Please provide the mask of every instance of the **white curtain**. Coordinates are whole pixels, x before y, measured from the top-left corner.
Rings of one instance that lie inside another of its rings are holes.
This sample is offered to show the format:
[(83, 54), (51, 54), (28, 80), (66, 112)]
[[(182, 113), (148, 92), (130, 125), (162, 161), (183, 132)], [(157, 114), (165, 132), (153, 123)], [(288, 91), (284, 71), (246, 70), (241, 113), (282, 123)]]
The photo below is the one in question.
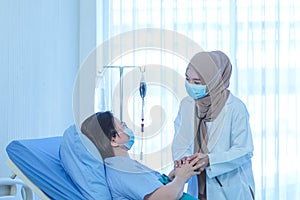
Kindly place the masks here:
[[(230, 88), (231, 92), (243, 100), (247, 107), (250, 114), (251, 124), (255, 147), (253, 161), (253, 167), (255, 178), (257, 199), (300, 199), (300, 133), (299, 129), (300, 97), (300, 66), (296, 59), (300, 54), (300, 14), (300, 1), (294, 0), (248, 0), (243, 1), (229, 0), (124, 0), (113, 0), (102, 5), (105, 11), (101, 17), (104, 35), (108, 39), (123, 32), (143, 28), (157, 28), (166, 29), (178, 32), (195, 41), (205, 50), (222, 50), (229, 56), (233, 65), (233, 71)], [(144, 154), (158, 151), (168, 145), (173, 135), (173, 127), (172, 123), (177, 113), (179, 100), (174, 100), (174, 96), (167, 88), (149, 83), (146, 100), (145, 119), (145, 124), (151, 124), (151, 108), (158, 105), (165, 111), (161, 111), (164, 122), (154, 136), (150, 134), (148, 140), (144, 141)], [(111, 64), (116, 66), (129, 65), (138, 66), (155, 58), (162, 64), (170, 66), (184, 77), (186, 63), (179, 60), (169, 59), (165, 54), (146, 50), (138, 54), (123, 56)], [(127, 107), (130, 119), (137, 132), (140, 121), (141, 102), (137, 89), (137, 81), (131, 81), (133, 90)], [(170, 160), (169, 154), (162, 153), (157, 158), (160, 166), (152, 166), (163, 172), (170, 168), (171, 163), (164, 160)], [(119, 81), (116, 74), (113, 79), (113, 72), (107, 72), (113, 84)], [(110, 96), (114, 86), (110, 85), (105, 92)], [(143, 162), (149, 165), (153, 162), (146, 157)], [(141, 145), (137, 143), (137, 149), (133, 150), (137, 154)], [(136, 79), (140, 76), (138, 72)]]

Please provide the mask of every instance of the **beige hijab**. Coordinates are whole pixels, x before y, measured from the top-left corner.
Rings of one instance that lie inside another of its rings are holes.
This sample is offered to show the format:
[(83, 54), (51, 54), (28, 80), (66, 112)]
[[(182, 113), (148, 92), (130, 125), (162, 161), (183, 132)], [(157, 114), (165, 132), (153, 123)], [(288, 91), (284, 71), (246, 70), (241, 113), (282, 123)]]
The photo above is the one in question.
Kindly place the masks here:
[[(194, 152), (209, 153), (207, 146), (208, 140), (208, 136), (206, 127), (205, 122), (209, 122), (214, 120), (218, 116), (225, 104), (230, 93), (230, 92), (227, 88), (229, 87), (229, 83), (232, 71), (232, 67), (231, 63), (229, 59), (223, 52), (219, 51), (214, 51), (210, 52), (200, 52), (195, 55), (191, 60), (187, 68), (187, 69), (192, 68), (196, 71), (200, 79), (201, 83), (207, 85), (207, 89), (208, 95), (203, 98), (195, 100), (195, 129)], [(198, 184), (199, 198), (206, 197), (206, 174), (204, 170), (198, 177)]]
[(94, 144), (98, 150), (101, 155), (101, 156), (103, 160), (106, 158), (115, 156), (114, 155), (113, 150), (111, 146), (110, 140), (105, 134), (102, 128), (101, 129), (101, 124), (99, 123), (97, 114), (93, 114), (84, 121), (81, 126), (81, 132), (89, 138)]

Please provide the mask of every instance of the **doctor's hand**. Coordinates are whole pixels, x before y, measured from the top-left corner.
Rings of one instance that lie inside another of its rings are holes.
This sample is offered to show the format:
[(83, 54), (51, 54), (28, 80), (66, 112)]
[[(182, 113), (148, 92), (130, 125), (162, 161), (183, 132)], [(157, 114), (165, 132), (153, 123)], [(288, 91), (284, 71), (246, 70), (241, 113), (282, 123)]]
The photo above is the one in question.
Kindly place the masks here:
[(187, 157), (186, 161), (189, 162), (193, 162), (191, 161), (197, 160), (197, 165), (199, 166), (201, 166), (197, 169), (201, 172), (205, 170), (205, 168), (209, 166), (209, 158), (207, 154), (200, 153), (196, 153), (192, 155), (188, 157)]

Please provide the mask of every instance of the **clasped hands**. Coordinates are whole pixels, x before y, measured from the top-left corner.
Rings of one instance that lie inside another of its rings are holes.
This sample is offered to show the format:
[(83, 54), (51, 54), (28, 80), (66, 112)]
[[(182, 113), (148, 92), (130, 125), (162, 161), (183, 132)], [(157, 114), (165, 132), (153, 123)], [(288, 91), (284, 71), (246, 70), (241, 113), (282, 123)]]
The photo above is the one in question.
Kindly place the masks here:
[(196, 153), (190, 156), (186, 156), (182, 158), (179, 160), (175, 160), (174, 163), (174, 170), (169, 174), (169, 178), (172, 180), (173, 180), (175, 176), (181, 176), (185, 178), (187, 180), (193, 175), (200, 174), (203, 170), (204, 172), (205, 168), (209, 166), (209, 158), (207, 154), (200, 153)]
[(200, 153), (196, 153), (190, 156), (186, 156), (182, 158), (179, 160), (175, 160), (174, 163), (174, 169), (179, 168), (183, 165), (187, 163), (190, 163), (195, 160), (197, 161), (195, 165), (201, 166), (196, 170), (202, 172), (205, 168), (209, 166), (209, 158), (207, 154)]

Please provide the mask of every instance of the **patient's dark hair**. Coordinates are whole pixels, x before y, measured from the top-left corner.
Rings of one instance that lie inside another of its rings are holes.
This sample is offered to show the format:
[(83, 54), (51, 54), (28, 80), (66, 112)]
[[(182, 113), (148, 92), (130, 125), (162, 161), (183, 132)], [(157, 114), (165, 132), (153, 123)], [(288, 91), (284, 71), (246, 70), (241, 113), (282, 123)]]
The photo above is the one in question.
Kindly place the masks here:
[(110, 140), (114, 137), (116, 136), (117, 132), (114, 125), (114, 117), (112, 113), (108, 111), (104, 112), (100, 112), (96, 113), (97, 118), (98, 122), (100, 125), (104, 133)]
[(116, 136), (117, 135), (117, 131), (115, 130), (114, 123), (114, 117), (112, 113), (108, 111), (104, 112), (99, 112), (90, 116), (82, 123), (81, 128), (81, 132), (84, 134), (94, 143), (102, 157), (104, 159), (108, 157), (113, 157), (114, 155), (112, 147), (110, 142), (112, 138)]

